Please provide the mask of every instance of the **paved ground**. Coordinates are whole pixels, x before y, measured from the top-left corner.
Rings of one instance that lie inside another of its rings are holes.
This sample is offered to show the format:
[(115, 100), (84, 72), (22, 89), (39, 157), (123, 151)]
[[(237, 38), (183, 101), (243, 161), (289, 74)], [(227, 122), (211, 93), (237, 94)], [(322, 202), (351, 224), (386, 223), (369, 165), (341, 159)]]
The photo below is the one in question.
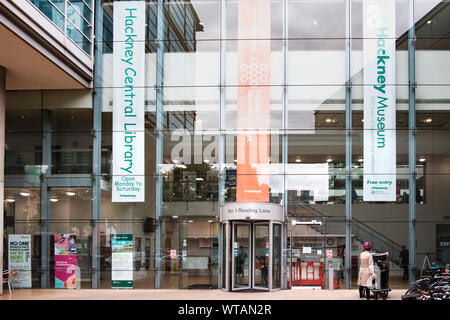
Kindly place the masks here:
[[(358, 290), (314, 290), (310, 289), (296, 290), (282, 290), (274, 292), (226, 292), (219, 290), (141, 290), (107, 289), (109, 290), (97, 289), (68, 290), (60, 289), (16, 289), (10, 296), (6, 288), (3, 296), (0, 296), (0, 300), (106, 300), (359, 300)], [(405, 289), (394, 289), (389, 293), (388, 300), (401, 300), (401, 296), (405, 293)]]

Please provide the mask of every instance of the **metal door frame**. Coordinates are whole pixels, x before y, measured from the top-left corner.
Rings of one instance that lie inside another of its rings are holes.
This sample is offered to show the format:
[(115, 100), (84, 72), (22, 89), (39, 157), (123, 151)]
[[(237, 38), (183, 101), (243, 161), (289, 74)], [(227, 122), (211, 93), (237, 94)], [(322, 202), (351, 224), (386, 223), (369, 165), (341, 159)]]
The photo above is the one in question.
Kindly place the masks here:
[[(251, 222), (252, 228), (252, 264), (251, 268), (252, 270), (252, 275), (251, 288), (254, 289), (264, 291), (271, 291), (271, 258), (272, 254), (271, 229), (271, 221), (261, 221), (259, 222)], [(269, 244), (269, 248), (267, 248), (269, 251), (269, 259), (266, 258), (268, 266), (267, 288), (255, 285), (255, 281), (256, 251), (255, 249), (256, 227), (261, 225), (269, 227), (268, 228)]]
[[(252, 288), (252, 283), (253, 263), (252, 259), (250, 259), (253, 255), (251, 241), (252, 243), (252, 222), (242, 221), (231, 221), (231, 247), (230, 254), (232, 250), (233, 252), (231, 262), (231, 272), (227, 274), (231, 277), (231, 291), (235, 291), (248, 290)], [(249, 259), (248, 270), (249, 274), (248, 275), (248, 286), (238, 287), (237, 289), (235, 286), (235, 267), (234, 246), (236, 234), (234, 231), (236, 225), (243, 225), (248, 226), (249, 232), (249, 238), (248, 255)]]
[(273, 250), (274, 246), (273, 241), (273, 234), (274, 226), (275, 224), (280, 225), (280, 240), (282, 240), (283, 234), (282, 230), (283, 224), (283, 223), (271, 220), (270, 223), (270, 277), (269, 275), (270, 283), (270, 291), (274, 291), (281, 290), (282, 286), (282, 283), (281, 278), (283, 273), (282, 270), (282, 260), (283, 250), (282, 241), (280, 241), (280, 287), (278, 288), (273, 288), (273, 255), (274, 257)]

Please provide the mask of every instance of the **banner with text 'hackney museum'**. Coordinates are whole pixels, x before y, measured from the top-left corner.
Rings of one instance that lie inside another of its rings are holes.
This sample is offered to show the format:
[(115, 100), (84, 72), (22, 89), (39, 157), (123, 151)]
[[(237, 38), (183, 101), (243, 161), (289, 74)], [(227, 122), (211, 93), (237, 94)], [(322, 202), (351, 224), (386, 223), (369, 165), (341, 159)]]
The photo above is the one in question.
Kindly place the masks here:
[(271, 41), (261, 39), (270, 39), (271, 33), (271, 25), (270, 20), (271, 0), (238, 0), (238, 39), (250, 39), (238, 41), (238, 101), (237, 124), (238, 133), (237, 138), (237, 189), (236, 198), (237, 202), (269, 202), (269, 168), (270, 146), (270, 97), (270, 65)]
[(113, 82), (114, 86), (113, 121), (113, 158), (112, 202), (145, 202), (145, 161), (144, 157), (145, 147), (145, 95), (145, 1), (114, 1), (114, 22), (113, 35), (114, 39), (113, 50)]
[(364, 86), (364, 186), (363, 201), (396, 201), (396, 90), (395, 86), (396, 80), (396, 21), (395, 0), (363, 0), (363, 34)]

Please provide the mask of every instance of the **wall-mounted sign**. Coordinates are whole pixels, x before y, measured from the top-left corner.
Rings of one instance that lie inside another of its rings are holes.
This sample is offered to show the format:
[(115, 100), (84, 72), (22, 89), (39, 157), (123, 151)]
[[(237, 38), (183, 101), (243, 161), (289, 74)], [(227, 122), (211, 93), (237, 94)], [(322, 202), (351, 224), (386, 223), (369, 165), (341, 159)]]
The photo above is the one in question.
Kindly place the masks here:
[(364, 93), (364, 186), (363, 201), (396, 201), (396, 70), (396, 14), (395, 10), (396, 2), (391, 0), (363, 0), (363, 25)]
[(113, 155), (112, 202), (145, 202), (145, 154), (145, 108), (145, 21), (145, 1), (114, 1), (113, 56), (113, 82), (114, 86), (113, 119)]
[(32, 288), (31, 265), (31, 235), (15, 234), (9, 234), (8, 237), (8, 264), (9, 270), (18, 270), (18, 274), (17, 277), (14, 277), (11, 284), (13, 288)]
[(112, 273), (111, 277), (112, 281), (112, 288), (133, 288), (133, 238), (132, 234), (111, 234), (112, 258)]
[(76, 236), (73, 234), (54, 234), (54, 244), (55, 278), (55, 288), (76, 288), (76, 267), (77, 263), (76, 248)]
[(329, 259), (333, 258), (333, 250), (329, 249), (327, 249), (326, 252), (326, 258)]
[(227, 203), (222, 206), (220, 210), (220, 221), (233, 220), (255, 220), (259, 219), (266, 220), (273, 220), (283, 222), (284, 218), (283, 207), (277, 204), (271, 203), (264, 203), (252, 202), (248, 203), (242, 202), (244, 203)]

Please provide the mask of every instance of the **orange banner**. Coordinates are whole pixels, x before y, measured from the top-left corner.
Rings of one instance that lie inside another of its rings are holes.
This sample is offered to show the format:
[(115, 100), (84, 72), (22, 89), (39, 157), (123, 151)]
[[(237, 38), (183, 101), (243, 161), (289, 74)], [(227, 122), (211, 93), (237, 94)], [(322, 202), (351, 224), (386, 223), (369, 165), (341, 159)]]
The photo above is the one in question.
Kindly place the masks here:
[(239, 0), (238, 9), (238, 34), (240, 41), (238, 41), (238, 96), (237, 127), (238, 131), (237, 142), (237, 191), (236, 198), (237, 202), (269, 202), (269, 171), (270, 149), (270, 135), (268, 131), (270, 127), (270, 55), (271, 51), (270, 40), (271, 33), (270, 12), (271, 0)]

